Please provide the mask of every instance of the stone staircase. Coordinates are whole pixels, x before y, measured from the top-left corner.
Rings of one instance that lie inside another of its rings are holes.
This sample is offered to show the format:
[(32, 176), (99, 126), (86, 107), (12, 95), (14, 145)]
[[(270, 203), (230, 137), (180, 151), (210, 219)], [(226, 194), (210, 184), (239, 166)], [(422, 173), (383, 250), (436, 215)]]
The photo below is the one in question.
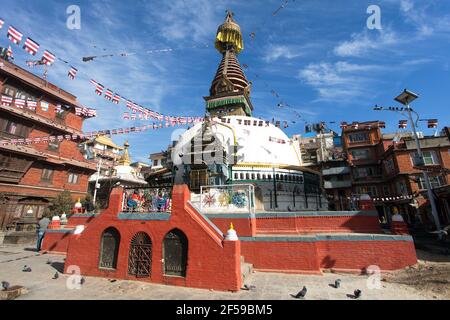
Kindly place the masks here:
[(252, 264), (245, 262), (245, 260), (243, 256), (240, 257), (241, 269), (241, 273), (242, 285), (247, 284), (248, 281), (253, 272), (253, 264)]

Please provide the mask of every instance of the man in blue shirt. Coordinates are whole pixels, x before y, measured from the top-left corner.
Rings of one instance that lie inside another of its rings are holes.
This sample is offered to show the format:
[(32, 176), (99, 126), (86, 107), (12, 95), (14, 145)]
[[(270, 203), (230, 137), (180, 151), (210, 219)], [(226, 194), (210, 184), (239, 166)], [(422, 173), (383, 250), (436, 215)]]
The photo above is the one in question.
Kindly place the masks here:
[(37, 231), (38, 235), (37, 244), (37, 251), (39, 252), (41, 248), (43, 238), (50, 222), (50, 219), (46, 216), (48, 215), (44, 215), (39, 221), (38, 223), (38, 227)]

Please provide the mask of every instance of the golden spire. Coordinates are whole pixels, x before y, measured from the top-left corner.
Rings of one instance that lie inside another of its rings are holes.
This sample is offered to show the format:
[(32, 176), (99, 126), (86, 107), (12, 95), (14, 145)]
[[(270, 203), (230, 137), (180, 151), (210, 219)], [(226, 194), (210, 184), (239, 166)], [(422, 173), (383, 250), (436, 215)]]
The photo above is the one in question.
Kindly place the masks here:
[(223, 24), (219, 26), (216, 37), (215, 44), (216, 49), (221, 53), (223, 53), (227, 50), (234, 48), (236, 54), (239, 54), (244, 48), (241, 30), (239, 25), (233, 21), (233, 13), (227, 9), (227, 15)]
[(124, 150), (121, 157), (118, 162), (120, 164), (118, 165), (128, 166), (132, 163), (131, 162), (128, 151), (129, 145), (128, 141), (127, 140), (124, 144)]

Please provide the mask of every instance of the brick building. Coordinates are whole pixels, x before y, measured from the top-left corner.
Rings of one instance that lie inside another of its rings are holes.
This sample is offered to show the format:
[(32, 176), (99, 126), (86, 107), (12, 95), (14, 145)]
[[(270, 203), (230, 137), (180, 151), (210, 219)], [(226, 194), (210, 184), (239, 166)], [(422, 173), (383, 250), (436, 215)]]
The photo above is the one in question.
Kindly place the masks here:
[[(393, 212), (397, 210), (404, 215), (405, 220), (412, 225), (416, 224), (433, 225), (422, 174), (423, 168), (429, 172), (431, 183), (437, 197), (438, 207), (441, 223), (445, 225), (450, 223), (448, 187), (450, 162), (450, 141), (447, 135), (443, 132), (441, 136), (425, 137), (419, 133), (425, 164), (419, 167), (416, 144), (410, 132), (382, 135), (378, 120), (367, 122), (355, 122), (342, 130), (343, 151), (347, 156), (349, 169), (345, 169), (345, 163), (337, 165), (340, 169), (332, 168), (328, 165), (324, 172), (333, 171), (329, 174), (339, 172), (341, 177), (328, 183), (327, 193), (334, 196), (335, 208), (342, 202), (338, 194), (348, 199), (363, 194), (368, 194), (374, 199), (376, 208), (382, 220), (389, 222)], [(350, 172), (350, 176), (344, 175)], [(348, 183), (348, 178), (352, 180)], [(325, 184), (327, 179), (324, 177)]]
[[(441, 224), (447, 225), (450, 224), (449, 199), (444, 190), (448, 189), (450, 168), (450, 140), (445, 136), (439, 136), (437, 137), (425, 137), (420, 140), (421, 147), (424, 155), (424, 164), (421, 165), (417, 156), (417, 150), (415, 141), (411, 138), (403, 138), (401, 141), (392, 143), (387, 149), (383, 157), (383, 174), (385, 181), (380, 196), (376, 204), (383, 203), (386, 211), (391, 212), (395, 206), (404, 215), (407, 221), (411, 224), (421, 223), (426, 224), (433, 224), (432, 218), (428, 208), (426, 189), (423, 177), (422, 170), (427, 170), (433, 190), (440, 190), (441, 195), (435, 193), (437, 197), (438, 211), (440, 218)], [(389, 200), (385, 199), (389, 196)]]
[[(67, 190), (71, 193), (74, 200), (85, 196), (89, 177), (95, 170), (95, 164), (86, 160), (83, 156), (78, 147), (82, 133), (83, 117), (75, 114), (75, 107), (80, 106), (75, 96), (61, 89), (41, 78), (5, 60), (1, 60), (0, 75), (0, 90), (2, 97), (12, 102), (0, 105), (0, 193), (2, 200), (0, 207), (0, 229), (4, 229), (8, 226), (15, 226), (14, 222), (22, 220), (29, 220), (29, 224), (18, 224), (16, 231), (22, 231), (21, 228), (33, 230), (34, 226), (33, 222), (42, 215), (49, 204), (62, 191)], [(54, 136), (49, 142), (31, 143), (36, 138)]]

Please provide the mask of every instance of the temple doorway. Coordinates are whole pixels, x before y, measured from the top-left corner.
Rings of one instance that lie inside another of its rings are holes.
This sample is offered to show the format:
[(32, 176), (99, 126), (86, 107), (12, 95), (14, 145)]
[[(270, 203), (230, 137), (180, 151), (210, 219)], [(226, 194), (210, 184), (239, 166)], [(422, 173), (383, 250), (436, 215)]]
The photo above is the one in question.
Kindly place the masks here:
[(129, 258), (128, 271), (129, 275), (132, 275), (138, 277), (148, 277), (151, 275), (152, 255), (152, 243), (150, 237), (144, 232), (138, 232), (132, 239), (130, 247)]
[(188, 242), (187, 238), (181, 230), (175, 229), (167, 234), (164, 239), (163, 249), (164, 261), (164, 271), (165, 275), (171, 275), (185, 277), (186, 275), (187, 260), (188, 248)]

